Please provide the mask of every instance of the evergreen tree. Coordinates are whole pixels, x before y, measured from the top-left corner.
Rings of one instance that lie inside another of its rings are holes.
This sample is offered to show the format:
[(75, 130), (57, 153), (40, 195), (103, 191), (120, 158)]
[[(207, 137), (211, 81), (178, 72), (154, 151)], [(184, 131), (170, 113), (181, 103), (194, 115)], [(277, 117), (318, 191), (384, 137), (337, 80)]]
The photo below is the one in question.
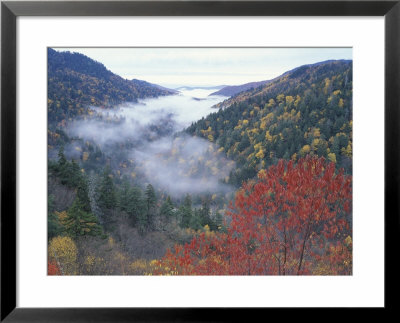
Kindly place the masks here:
[(131, 188), (129, 183), (128, 180), (124, 179), (121, 185), (121, 187), (117, 196), (118, 203), (117, 203), (120, 210), (123, 211), (128, 212), (128, 207), (130, 195), (130, 190)]
[(208, 225), (211, 229), (212, 223), (212, 221), (210, 215), (210, 204), (208, 199), (204, 199), (202, 203), (202, 207), (200, 210), (200, 222), (203, 227), (206, 225)]
[(172, 202), (170, 198), (170, 196), (168, 196), (166, 200), (163, 203), (160, 208), (160, 216), (164, 217), (166, 219), (170, 219), (172, 216), (174, 207)]
[(181, 223), (180, 222), (181, 227), (186, 228), (190, 227), (191, 220), (192, 216), (192, 203), (191, 196), (188, 194), (187, 194), (184, 201), (183, 205), (180, 207)]
[(224, 231), (225, 230), (223, 220), (223, 218), (222, 214), (217, 211), (215, 215), (215, 221), (216, 229), (220, 231)]
[(67, 160), (64, 153), (64, 146), (60, 146), (58, 153), (58, 162), (59, 166), (62, 166), (66, 164), (67, 162)]
[(104, 171), (98, 188), (98, 205), (103, 209), (111, 209), (115, 207), (117, 203), (115, 189), (112, 177), (111, 171), (109, 166), (107, 166)]
[(78, 196), (74, 201), (71, 207), (68, 209), (66, 218), (63, 222), (64, 227), (67, 234), (72, 237), (75, 238), (79, 236), (88, 235), (96, 236), (102, 234), (102, 229), (98, 222), (96, 217), (92, 213), (84, 212), (84, 204), (80, 200)]
[(63, 228), (58, 218), (54, 212), (54, 196), (49, 194), (48, 199), (48, 239), (50, 240), (55, 237), (61, 234), (63, 230)]
[(82, 206), (82, 209), (86, 212), (91, 212), (90, 200), (88, 192), (88, 186), (87, 181), (85, 177), (81, 175), (79, 179), (79, 181), (77, 185), (77, 196), (81, 202)]
[(147, 212), (147, 218), (148, 226), (151, 226), (152, 224), (155, 211), (156, 200), (156, 196), (155, 191), (152, 185), (150, 184), (148, 184), (146, 188), (145, 195), (146, 204)]
[(193, 213), (193, 216), (191, 217), (189, 225), (192, 229), (197, 230), (201, 229), (202, 227), (201, 220), (201, 211), (197, 209), (195, 209)]

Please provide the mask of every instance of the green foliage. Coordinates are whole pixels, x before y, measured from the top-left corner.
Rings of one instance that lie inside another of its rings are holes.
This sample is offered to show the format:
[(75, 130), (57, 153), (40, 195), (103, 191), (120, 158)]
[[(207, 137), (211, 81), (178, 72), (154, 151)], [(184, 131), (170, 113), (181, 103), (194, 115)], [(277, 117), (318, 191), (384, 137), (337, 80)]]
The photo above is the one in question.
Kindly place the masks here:
[(117, 206), (115, 205), (117, 204), (116, 195), (115, 189), (112, 177), (111, 170), (109, 166), (107, 166), (104, 171), (100, 180), (99, 187), (98, 185), (97, 191), (98, 195), (97, 198), (97, 202), (100, 207), (104, 210), (108, 209), (112, 209)]
[(133, 225), (137, 225), (140, 227), (145, 227), (147, 223), (147, 218), (146, 207), (142, 191), (139, 187), (131, 187), (128, 181), (126, 179), (122, 184), (118, 196), (118, 204), (120, 209), (128, 214), (130, 218)]
[(186, 228), (190, 227), (191, 220), (192, 216), (192, 202), (191, 197), (188, 193), (185, 198), (183, 203), (179, 209), (180, 217), (181, 218), (180, 225), (181, 227)]
[(84, 211), (85, 207), (84, 203), (77, 197), (72, 205), (67, 212), (67, 216), (63, 223), (66, 233), (73, 238), (80, 236), (86, 235), (97, 236), (103, 234), (102, 228), (98, 223), (97, 218), (93, 214)]
[(61, 184), (65, 185), (71, 188), (75, 188), (79, 185), (82, 180), (82, 175), (78, 164), (73, 159), (70, 163), (66, 158), (64, 152), (64, 148), (65, 147), (61, 146), (58, 153), (58, 163), (53, 162), (49, 162), (48, 166), (50, 171), (57, 177), (60, 179)]
[(264, 85), (241, 93), (219, 104), (220, 110), (193, 124), (187, 129), (187, 133), (208, 139), (211, 134), (213, 139), (223, 150), (228, 156), (236, 161), (238, 167), (229, 176), (229, 183), (239, 186), (244, 181), (255, 176), (258, 171), (276, 163), (280, 159), (295, 160), (306, 155), (315, 155), (335, 160), (337, 168), (344, 168), (347, 173), (351, 173), (352, 139), (352, 61), (328, 61), (312, 65), (304, 66), (288, 72)]
[(170, 219), (173, 215), (173, 213), (174, 207), (170, 197), (168, 196), (161, 206), (159, 212), (160, 216), (164, 217), (166, 219)]
[(146, 199), (147, 211), (149, 212), (155, 205), (157, 200), (156, 197), (155, 191), (152, 185), (150, 184), (148, 184), (146, 188), (145, 195)]
[(54, 195), (50, 194), (48, 197), (48, 239), (50, 240), (55, 237), (60, 235), (63, 231), (63, 227), (58, 218), (54, 212)]

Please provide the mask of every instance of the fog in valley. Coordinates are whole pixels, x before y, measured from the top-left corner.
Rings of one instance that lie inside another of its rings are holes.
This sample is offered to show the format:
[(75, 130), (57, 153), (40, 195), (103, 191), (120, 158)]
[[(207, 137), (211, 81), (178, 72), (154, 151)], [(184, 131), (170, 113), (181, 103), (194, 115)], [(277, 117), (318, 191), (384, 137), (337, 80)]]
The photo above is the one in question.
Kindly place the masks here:
[(181, 132), (192, 123), (215, 111), (214, 105), (226, 99), (222, 96), (208, 96), (217, 89), (190, 89), (186, 88), (180, 90), (180, 94), (142, 100), (137, 103), (125, 103), (112, 109), (104, 109), (97, 107), (91, 107), (90, 117), (73, 121), (68, 127), (68, 135), (75, 139), (72, 144), (65, 147), (65, 152), (69, 158), (82, 158), (82, 152), (88, 142), (99, 146), (114, 171), (118, 170), (119, 173), (135, 180), (137, 184), (143, 185), (149, 183), (173, 197), (181, 197), (185, 194), (210, 193), (227, 193), (233, 189), (223, 182), (235, 166), (234, 162), (227, 160), (223, 153), (219, 152), (216, 145), (204, 139), (190, 136)]

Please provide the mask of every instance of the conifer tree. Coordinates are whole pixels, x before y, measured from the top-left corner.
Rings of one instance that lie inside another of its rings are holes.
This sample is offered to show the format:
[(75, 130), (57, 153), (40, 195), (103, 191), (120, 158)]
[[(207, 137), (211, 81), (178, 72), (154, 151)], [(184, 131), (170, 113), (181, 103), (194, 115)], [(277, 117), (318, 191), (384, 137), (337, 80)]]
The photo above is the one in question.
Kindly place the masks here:
[(192, 203), (191, 196), (188, 194), (187, 194), (184, 201), (183, 205), (180, 207), (181, 221), (180, 225), (184, 228), (188, 228), (190, 226), (192, 215)]
[(107, 166), (104, 171), (98, 188), (98, 205), (103, 209), (111, 209), (115, 207), (117, 203), (115, 189), (112, 177), (111, 171), (109, 166)]
[(155, 191), (152, 185), (150, 184), (148, 184), (146, 188), (145, 195), (146, 204), (147, 210), (147, 222), (148, 226), (151, 226), (153, 222), (154, 213), (155, 213), (156, 200), (156, 196)]
[(84, 205), (81, 200), (77, 197), (67, 212), (67, 216), (63, 223), (66, 233), (70, 236), (74, 238), (80, 236), (87, 235), (96, 236), (102, 234), (102, 229), (98, 222), (96, 217), (91, 213), (84, 211)]
[(161, 216), (167, 219), (171, 218), (173, 214), (173, 211), (174, 207), (170, 197), (169, 195), (166, 200), (163, 203), (160, 208), (160, 212), (159, 210)]

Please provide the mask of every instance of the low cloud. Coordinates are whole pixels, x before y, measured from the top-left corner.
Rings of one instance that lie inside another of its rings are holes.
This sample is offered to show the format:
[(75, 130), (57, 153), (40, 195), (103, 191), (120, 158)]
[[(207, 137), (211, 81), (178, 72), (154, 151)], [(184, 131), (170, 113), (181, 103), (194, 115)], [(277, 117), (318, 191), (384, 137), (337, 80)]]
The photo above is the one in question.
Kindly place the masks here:
[(234, 161), (229, 161), (222, 153), (218, 152), (216, 145), (200, 138), (185, 136), (174, 138), (170, 137), (161, 139), (150, 144), (142, 149), (134, 151), (132, 157), (139, 163), (141, 171), (144, 173), (149, 182), (166, 191), (175, 198), (187, 193), (193, 194), (223, 192), (222, 193), (231, 192), (233, 188), (223, 182), (235, 165)]
[[(208, 97), (215, 89), (208, 90), (200, 89), (186, 89), (178, 95), (143, 100), (138, 103), (126, 103), (111, 109), (91, 108), (93, 115), (89, 118), (77, 120), (70, 124), (68, 132), (71, 137), (83, 139), (65, 148), (69, 155), (75, 157), (81, 155), (80, 145), (84, 146), (87, 140), (99, 145), (104, 153), (113, 159), (112, 165), (115, 167), (126, 160), (133, 160), (135, 166), (133, 170), (141, 180), (146, 181), (176, 197), (188, 193), (193, 194), (209, 192), (230, 192), (232, 188), (223, 182), (235, 165), (233, 161), (229, 161), (218, 149), (216, 145), (203, 139), (181, 134), (175, 138), (174, 134), (184, 129), (192, 123), (215, 111), (212, 106), (226, 98), (215, 96)], [(124, 169), (125, 174), (130, 170)]]

